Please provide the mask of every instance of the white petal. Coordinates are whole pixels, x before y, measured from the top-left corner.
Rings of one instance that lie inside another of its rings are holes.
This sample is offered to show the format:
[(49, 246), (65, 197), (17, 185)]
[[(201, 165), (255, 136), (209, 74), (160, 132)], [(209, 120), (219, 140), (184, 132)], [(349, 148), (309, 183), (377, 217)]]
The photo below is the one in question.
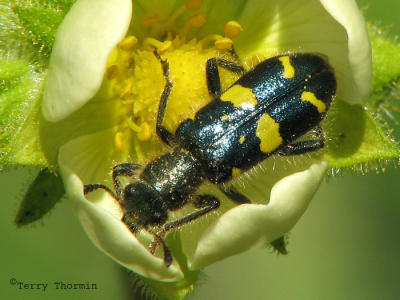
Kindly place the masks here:
[(325, 9), (345, 28), (348, 38), (348, 58), (352, 72), (353, 80), (357, 86), (359, 92), (359, 96), (352, 99), (347, 100), (354, 103), (365, 103), (368, 99), (370, 91), (372, 76), (372, 63), (371, 46), (365, 21), (362, 14), (354, 0), (320, 0)]
[(242, 34), (238, 36), (235, 42), (235, 48), (241, 57), (259, 53), (269, 56), (290, 52), (309, 52), (326, 54), (334, 68), (338, 82), (337, 96), (343, 100), (353, 103), (364, 103), (368, 98), (372, 75), (371, 60), (371, 50), (365, 24), (360, 11), (353, 0), (327, 0), (322, 2), (310, 0), (291, 0), (283, 1), (279, 0), (263, 1), (262, 5), (260, 1), (253, 0), (247, 2), (239, 19), (244, 30)]
[(60, 26), (57, 33), (53, 50), (50, 60), (48, 75), (44, 91), (42, 112), (46, 119), (53, 122), (61, 120), (84, 105), (87, 101), (95, 95), (101, 84), (110, 52), (125, 35), (130, 24), (132, 9), (132, 0), (79, 0), (73, 5)]
[[(91, 200), (86, 199), (83, 193), (83, 183), (81, 178), (84, 178), (84, 183), (104, 183), (97, 181), (100, 177), (109, 176), (109, 172), (104, 170), (112, 167), (111, 150), (101, 145), (102, 141), (112, 138), (113, 130), (106, 131), (74, 139), (60, 148), (59, 159), (60, 168), (68, 198), (73, 201), (74, 207), (81, 223), (89, 237), (96, 246), (120, 264), (137, 273), (151, 279), (166, 281), (176, 281), (182, 279), (183, 275), (176, 261), (168, 268), (164, 265), (163, 260), (151, 254), (145, 246), (135, 237), (121, 220), (122, 214), (120, 207), (115, 199), (105, 192), (97, 191), (91, 195), (87, 194)], [(141, 239), (151, 243), (151, 237), (141, 234)]]
[(326, 172), (327, 166), (327, 162), (321, 162), (312, 165), (309, 169), (285, 177), (276, 183), (271, 192), (270, 202), (266, 205), (258, 204), (246, 204), (240, 205), (230, 210), (220, 217), (216, 223), (205, 232), (199, 242), (192, 261), (190, 261), (190, 268), (195, 269), (202, 268), (217, 261), (272, 241), (289, 231), (303, 214)]

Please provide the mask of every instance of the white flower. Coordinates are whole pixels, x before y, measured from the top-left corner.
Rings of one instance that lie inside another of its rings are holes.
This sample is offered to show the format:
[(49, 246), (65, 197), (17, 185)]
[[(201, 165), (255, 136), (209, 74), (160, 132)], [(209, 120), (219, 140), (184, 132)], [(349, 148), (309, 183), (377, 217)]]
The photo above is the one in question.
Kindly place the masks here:
[[(139, 20), (147, 14), (157, 12), (157, 18), (161, 20), (177, 15), (176, 1), (136, 1), (133, 9), (131, 0), (78, 0), (66, 17), (58, 31), (51, 59), (48, 77), (44, 93), (43, 114), (48, 121), (57, 123), (65, 141), (59, 151), (58, 162), (68, 196), (73, 202), (80, 220), (92, 241), (103, 251), (121, 264), (148, 278), (165, 281), (176, 281), (184, 278), (184, 272), (176, 260), (168, 269), (162, 259), (149, 253), (146, 247), (152, 240), (144, 231), (137, 239), (120, 220), (122, 215), (121, 209), (107, 193), (96, 193), (96, 197), (84, 198), (83, 184), (110, 182), (110, 172), (116, 161), (121, 162), (128, 161), (131, 153), (123, 147), (121, 151), (116, 151), (116, 144), (124, 143), (117, 138), (120, 124), (120, 104), (116, 104), (109, 96), (103, 80), (111, 52), (126, 35), (133, 34), (142, 40), (153, 35), (162, 36), (158, 27), (144, 27)], [(288, 52), (303, 52), (322, 53), (328, 57), (335, 70), (338, 82), (337, 98), (352, 103), (365, 103), (369, 94), (371, 75), (371, 51), (365, 23), (354, 0), (235, 1), (226, 7), (226, 1), (210, 1), (203, 2), (201, 10), (206, 12), (207, 22), (201, 27), (190, 32), (189, 36), (201, 39), (222, 30), (223, 24), (235, 18), (245, 30), (234, 41), (235, 49), (242, 60), (246, 61), (254, 54), (267, 57)], [(280, 159), (268, 159), (237, 184), (246, 186), (246, 191), (254, 204), (234, 205), (227, 200), (223, 202), (218, 214), (202, 218), (192, 224), (182, 226), (181, 233), (182, 247), (187, 259), (187, 266), (195, 270), (227, 257), (270, 242), (283, 235), (291, 229), (306, 209), (327, 169), (327, 163), (306, 161), (292, 168), (280, 167)], [(181, 19), (177, 18), (176, 25), (166, 23), (165, 32), (173, 31)], [(79, 134), (71, 132), (78, 129)]]

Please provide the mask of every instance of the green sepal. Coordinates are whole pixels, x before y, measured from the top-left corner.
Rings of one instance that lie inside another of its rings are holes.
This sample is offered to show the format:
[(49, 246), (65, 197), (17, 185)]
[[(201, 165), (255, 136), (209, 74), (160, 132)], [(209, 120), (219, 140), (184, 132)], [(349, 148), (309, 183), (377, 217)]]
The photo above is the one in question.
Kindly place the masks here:
[[(322, 159), (328, 161), (330, 167), (339, 168), (349, 168), (361, 166), (368, 167), (367, 163), (382, 162), (399, 159), (400, 155), (400, 150), (396, 143), (390, 138), (382, 128), (382, 126), (370, 112), (359, 105), (352, 105), (337, 99), (327, 118), (325, 128), (327, 139), (324, 153), (322, 155)], [(370, 168), (377, 168), (376, 164), (372, 164)]]
[(15, 224), (19, 227), (26, 225), (39, 220), (50, 211), (65, 193), (63, 184), (61, 177), (47, 169), (43, 169), (31, 184), (24, 198), (19, 207), (18, 212), (15, 218)]
[(46, 166), (47, 164), (45, 157), (41, 150), (39, 126), (40, 113), (39, 106), (39, 101), (43, 84), (44, 74), (35, 72), (33, 68), (26, 61), (20, 60), (0, 60), (0, 165), (37, 165)]
[(398, 162), (400, 155), (400, 146), (394, 139), (398, 133), (394, 130), (400, 117), (399, 109), (400, 91), (400, 44), (381, 29), (376, 26), (368, 25), (372, 48), (373, 76), (371, 96), (365, 106), (351, 105), (337, 98), (324, 123), (326, 135), (326, 146), (322, 159), (327, 160), (332, 168), (347, 168), (364, 171), (383, 167), (388, 162)]
[(372, 91), (371, 98), (368, 103), (370, 105), (379, 99), (383, 92), (385, 94), (392, 88), (398, 88), (398, 82), (400, 78), (400, 44), (398, 40), (394, 39), (383, 29), (377, 26), (369, 25), (369, 33), (371, 41), (372, 49), (373, 70)]
[(194, 291), (195, 284), (198, 279), (200, 272), (199, 270), (191, 271), (187, 265), (187, 259), (183, 251), (179, 232), (173, 232), (167, 236), (166, 241), (171, 252), (174, 256), (174, 258), (179, 264), (184, 275), (184, 279), (177, 282), (162, 282), (142, 277), (134, 273), (131, 276), (131, 282), (136, 295), (141, 295), (141, 299), (151, 300), (155, 299), (162, 300), (184, 300), (188, 294)]
[(42, 121), (40, 109), (40, 104), (45, 76), (50, 54), (54, 41), (57, 28), (65, 15), (75, 0), (57, 0), (13, 1), (0, 2), (0, 133), (0, 165), (31, 165), (48, 166), (49, 164), (43, 151), (41, 137), (41, 130), (39, 126)]
[(385, 29), (375, 26), (370, 25), (369, 29), (373, 51), (373, 69), (374, 75), (372, 85), (372, 94), (367, 104), (369, 109), (375, 112), (386, 125), (394, 129), (393, 134), (397, 139), (400, 138), (400, 121), (400, 48), (400, 44), (398, 40), (393, 38), (387, 33)]
[(282, 236), (278, 238), (270, 243), (270, 244), (274, 250), (277, 254), (286, 255), (288, 254), (287, 247), (287, 242), (285, 236)]

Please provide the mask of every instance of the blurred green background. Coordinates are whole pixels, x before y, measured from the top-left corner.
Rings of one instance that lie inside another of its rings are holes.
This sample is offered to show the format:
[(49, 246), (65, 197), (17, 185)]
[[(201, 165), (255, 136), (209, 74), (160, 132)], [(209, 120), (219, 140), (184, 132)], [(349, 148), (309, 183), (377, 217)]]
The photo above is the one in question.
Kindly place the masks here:
[[(197, 292), (188, 298), (192, 300), (207, 299), (229, 299), (234, 300), (251, 299), (400, 299), (400, 279), (400, 169), (389, 168), (385, 173), (377, 175), (373, 173), (363, 176), (337, 176), (324, 183), (305, 214), (290, 234), (288, 256), (277, 256), (264, 249), (255, 250), (226, 260), (205, 269), (206, 280), (197, 288)], [(130, 299), (124, 270), (97, 250), (87, 238), (77, 221), (68, 202), (63, 200), (43, 221), (28, 228), (16, 229), (12, 222), (18, 207), (18, 199), (33, 173), (20, 170), (0, 174), (0, 183), (3, 207), (0, 211), (0, 268), (0, 299)], [(395, 35), (400, 35), (400, 2), (393, 0), (358, 1), (361, 7), (369, 6), (365, 13), (369, 21), (380, 21), (382, 25), (394, 25), (388, 29)], [(85, 291), (55, 290), (52, 284), (56, 281), (71, 283), (95, 283), (99, 289)], [(49, 283), (47, 290), (25, 290), (10, 284), (12, 277), (23, 283)]]

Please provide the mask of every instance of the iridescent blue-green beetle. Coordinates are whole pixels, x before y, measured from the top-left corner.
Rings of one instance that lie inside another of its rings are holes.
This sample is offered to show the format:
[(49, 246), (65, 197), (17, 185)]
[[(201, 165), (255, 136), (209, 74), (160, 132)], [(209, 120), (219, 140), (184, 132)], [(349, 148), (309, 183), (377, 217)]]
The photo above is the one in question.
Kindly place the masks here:
[[(84, 187), (85, 194), (99, 188), (108, 191), (120, 204), (124, 213), (122, 220), (134, 234), (143, 229), (151, 233), (155, 239), (151, 248), (152, 254), (159, 243), (163, 246), (165, 263), (168, 267), (172, 262), (172, 255), (163, 239), (166, 233), (170, 230), (192, 221), (220, 207), (220, 200), (213, 195), (195, 194), (198, 187), (205, 181), (209, 181), (217, 185), (226, 196), (238, 204), (251, 203), (249, 199), (232, 188), (227, 188), (223, 185), (238, 174), (251, 168), (273, 154), (286, 155), (297, 155), (317, 150), (323, 147), (324, 139), (319, 124), (326, 114), (336, 91), (336, 81), (333, 69), (324, 57), (315, 54), (301, 53), (278, 56), (265, 60), (246, 73), (241, 65), (221, 58), (208, 59), (206, 66), (206, 79), (209, 92), (213, 100), (196, 113), (194, 119), (184, 120), (177, 128), (175, 133), (171, 133), (162, 125), (169, 96), (174, 85), (169, 78), (169, 64), (155, 52), (161, 64), (166, 82), (160, 101), (156, 124), (156, 133), (164, 143), (170, 146), (173, 150), (158, 157), (144, 166), (131, 163), (118, 164), (114, 167), (112, 176), (116, 195), (107, 187), (100, 184), (89, 184)], [(225, 91), (221, 91), (218, 66), (242, 75), (237, 81)], [(168, 221), (169, 212), (179, 209), (189, 202), (195, 206), (196, 210), (184, 217), (173, 221)], [(319, 136), (315, 140), (295, 141), (314, 128)], [(122, 188), (118, 176), (127, 176), (133, 178), (134, 182)]]

